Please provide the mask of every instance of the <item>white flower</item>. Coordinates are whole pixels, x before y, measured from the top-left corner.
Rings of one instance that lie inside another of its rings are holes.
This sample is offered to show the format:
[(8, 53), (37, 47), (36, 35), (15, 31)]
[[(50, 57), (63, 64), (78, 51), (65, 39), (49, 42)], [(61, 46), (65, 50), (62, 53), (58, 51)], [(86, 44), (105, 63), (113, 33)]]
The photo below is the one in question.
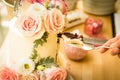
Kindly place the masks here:
[(35, 68), (35, 64), (31, 59), (25, 58), (27, 59), (22, 59), (21, 61), (16, 64), (16, 70), (19, 74), (26, 75), (30, 74)]
[(47, 9), (42, 5), (38, 3), (33, 3), (35, 4), (31, 4), (28, 10), (28, 12), (33, 13), (40, 16), (44, 16), (45, 13), (47, 13)]

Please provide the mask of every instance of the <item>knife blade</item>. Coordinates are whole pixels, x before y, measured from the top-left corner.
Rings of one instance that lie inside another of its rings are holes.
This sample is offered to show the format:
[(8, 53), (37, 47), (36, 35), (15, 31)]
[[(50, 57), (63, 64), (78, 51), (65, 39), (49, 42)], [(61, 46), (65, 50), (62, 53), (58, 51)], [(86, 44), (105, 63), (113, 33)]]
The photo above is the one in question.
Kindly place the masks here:
[(99, 39), (93, 38), (83, 37), (83, 39), (84, 43), (88, 44), (97, 45), (102, 45), (106, 42), (108, 41), (104, 39)]
[(62, 34), (66, 36), (69, 38), (73, 39), (77, 39), (82, 38), (83, 40), (82, 41), (87, 44), (96, 45), (101, 45), (105, 43), (106, 42), (108, 41), (104, 39), (91, 38), (82, 36), (82, 35), (75, 34), (67, 32), (66, 32)]

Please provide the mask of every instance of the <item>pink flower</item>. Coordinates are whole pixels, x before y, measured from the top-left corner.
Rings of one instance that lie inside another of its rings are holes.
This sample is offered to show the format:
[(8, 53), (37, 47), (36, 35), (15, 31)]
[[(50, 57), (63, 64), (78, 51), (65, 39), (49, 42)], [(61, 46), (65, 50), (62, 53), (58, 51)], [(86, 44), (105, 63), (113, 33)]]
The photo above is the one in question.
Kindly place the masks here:
[(45, 0), (22, 0), (22, 2), (26, 1), (32, 3), (33, 4), (34, 3), (38, 3), (43, 4), (43, 1)]
[(39, 80), (39, 75), (35, 72), (32, 73), (28, 75), (23, 76), (23, 75), (20, 76), (20, 80)]
[(7, 67), (0, 67), (0, 80), (18, 80), (16, 73)]
[(38, 16), (34, 14), (28, 13), (23, 15), (22, 15), (18, 20), (16, 24), (16, 25), (18, 29), (24, 36), (33, 37), (33, 36), (38, 38), (39, 37), (40, 38), (43, 34), (45, 30), (44, 29), (43, 24), (42, 26), (42, 21), (41, 17)]
[[(65, 80), (66, 79), (67, 73), (65, 69), (53, 67), (54, 68), (51, 68), (45, 69), (45, 72), (46, 80)], [(41, 80), (42, 80), (42, 79), (41, 78)]]
[(68, 13), (67, 12), (67, 5), (64, 0), (51, 0), (51, 3), (54, 4), (55, 7), (59, 7), (59, 8), (62, 12), (64, 14)]
[(44, 20), (45, 28), (47, 31), (47, 32), (51, 33), (52, 32), (60, 32), (63, 28), (65, 24), (65, 17), (64, 16), (59, 9), (54, 8), (51, 10), (44, 16)]

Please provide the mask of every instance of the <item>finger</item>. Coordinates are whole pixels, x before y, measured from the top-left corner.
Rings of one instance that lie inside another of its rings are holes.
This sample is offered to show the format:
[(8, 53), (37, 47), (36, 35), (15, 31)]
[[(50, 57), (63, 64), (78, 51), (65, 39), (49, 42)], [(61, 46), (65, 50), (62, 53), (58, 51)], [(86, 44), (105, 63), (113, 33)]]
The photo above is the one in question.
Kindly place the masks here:
[[(112, 48), (114, 45), (116, 47), (118, 46), (118, 43), (119, 43), (120, 46), (120, 35), (115, 37), (116, 37), (109, 40), (103, 46), (111, 46), (112, 45)], [(108, 49), (105, 48), (100, 48), (98, 51), (102, 53), (106, 52)], [(113, 43), (117, 41), (119, 41), (119, 42), (116, 43), (114, 44)], [(113, 44), (113, 45), (112, 44)]]
[(100, 48), (97, 50), (101, 53), (103, 53), (107, 51), (109, 49), (104, 48)]
[(120, 53), (120, 49), (118, 48), (112, 48), (110, 49), (109, 49), (108, 53), (109, 53), (114, 56), (119, 54)]
[(104, 45), (105, 46), (109, 46), (113, 43), (119, 40), (120, 40), (120, 39), (119, 35), (118, 37), (113, 38), (107, 41)]
[(116, 41), (110, 45), (111, 48), (118, 47), (116, 48), (120, 48), (120, 40), (118, 40)]

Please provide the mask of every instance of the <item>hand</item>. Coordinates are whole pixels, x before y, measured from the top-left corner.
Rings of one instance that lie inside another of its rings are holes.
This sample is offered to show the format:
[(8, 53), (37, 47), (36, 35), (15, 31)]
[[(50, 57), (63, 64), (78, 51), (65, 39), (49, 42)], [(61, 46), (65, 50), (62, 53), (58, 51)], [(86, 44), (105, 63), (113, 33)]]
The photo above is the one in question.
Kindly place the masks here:
[(120, 35), (117, 36), (107, 41), (104, 45), (105, 46), (109, 46), (111, 48), (109, 49), (101, 48), (98, 50), (102, 53), (105, 53), (107, 50), (111, 55), (115, 56), (113, 55), (118, 55), (120, 58)]

